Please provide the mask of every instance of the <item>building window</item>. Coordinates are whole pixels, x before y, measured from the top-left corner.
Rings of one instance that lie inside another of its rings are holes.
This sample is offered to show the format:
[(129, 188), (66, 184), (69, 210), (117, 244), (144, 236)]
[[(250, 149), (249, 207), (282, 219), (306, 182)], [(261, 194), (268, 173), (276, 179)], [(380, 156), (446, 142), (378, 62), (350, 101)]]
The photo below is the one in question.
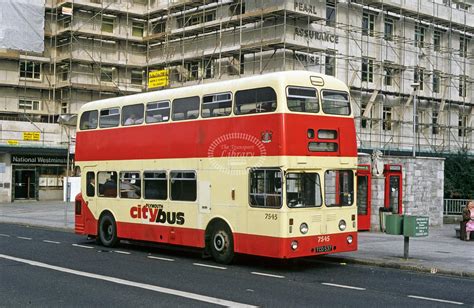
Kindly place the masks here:
[(367, 117), (364, 117), (364, 113), (365, 113), (367, 108), (367, 104), (366, 103), (361, 105), (361, 115), (360, 113), (361, 120), (361, 127), (364, 128), (371, 128), (372, 126), (371, 120), (370, 120), (372, 116), (372, 108), (371, 108)]
[(393, 82), (394, 69), (389, 67), (384, 67), (384, 84), (387, 86), (392, 86)]
[(366, 58), (362, 58), (362, 81), (365, 82), (373, 82), (373, 59)]
[(383, 107), (383, 120), (382, 129), (385, 131), (391, 131), (392, 127), (392, 108), (390, 107)]
[(375, 15), (367, 11), (364, 11), (363, 13), (362, 26), (362, 31), (363, 35), (374, 36), (375, 16)]
[(18, 105), (18, 109), (21, 110), (34, 110), (36, 111), (41, 110), (41, 102), (38, 100), (32, 100), (20, 99)]
[(325, 73), (326, 75), (335, 76), (336, 70), (336, 58), (335, 56), (336, 52), (332, 50), (328, 50), (326, 51), (325, 62)]
[(113, 76), (115, 69), (116, 68), (110, 67), (101, 67), (101, 71), (100, 80), (103, 82), (113, 82)]
[(204, 79), (213, 78), (214, 76), (214, 60), (212, 59), (208, 59), (203, 62), (204, 66)]
[(466, 97), (467, 91), (467, 76), (460, 76), (459, 80), (459, 84), (458, 93), (460, 97)]
[(328, 26), (335, 27), (336, 25), (336, 1), (334, 0), (327, 0), (326, 3), (326, 25)]
[(461, 58), (462, 57), (467, 57), (468, 46), (469, 44), (469, 39), (467, 37), (463, 36), (461, 36), (460, 39), (459, 50)]
[(387, 40), (393, 40), (394, 30), (394, 20), (390, 18), (385, 18), (384, 29), (384, 39)]
[(458, 132), (458, 136), (461, 137), (466, 137), (467, 133), (467, 116), (463, 115), (461, 115), (459, 116), (458, 127), (459, 125)]
[(415, 24), (415, 39), (414, 43), (415, 47), (418, 47), (423, 48), (424, 46), (425, 32), (425, 28), (421, 25), (417, 24), (416, 26)]
[(113, 33), (115, 20), (115, 17), (109, 16), (103, 16), (102, 18), (101, 31), (104, 32)]
[(434, 71), (433, 74), (433, 82), (432, 89), (433, 93), (439, 93), (440, 87), (440, 72), (438, 71)]
[(182, 28), (184, 27), (197, 25), (203, 23), (212, 21), (216, 19), (216, 10), (211, 10), (209, 11), (204, 11), (185, 16), (178, 17), (177, 20), (178, 28)]
[(196, 80), (199, 78), (200, 66), (201, 62), (199, 61), (194, 61), (192, 62), (188, 62), (184, 63), (184, 66), (187, 73), (187, 75), (185, 79), (190, 80)]
[(161, 21), (157, 21), (155, 22), (151, 22), (150, 26), (151, 28), (149, 32), (154, 34), (161, 33), (166, 31), (166, 22)]
[(419, 68), (415, 68), (414, 73), (414, 82), (419, 84), (418, 90), (422, 91), (424, 88), (424, 70)]
[(433, 36), (433, 47), (435, 51), (440, 51), (441, 49), (441, 38), (442, 36), (441, 31), (435, 30)]
[(435, 135), (439, 134), (439, 130), (438, 117), (439, 116), (438, 112), (434, 111), (432, 113), (432, 134)]
[(29, 61), (27, 60), (24, 60), (20, 61), (20, 77), (23, 78), (41, 80), (41, 63)]
[(143, 82), (143, 74), (142, 70), (132, 70), (131, 73), (131, 84), (135, 85), (139, 85), (141, 86)]
[(132, 36), (137, 37), (143, 37), (144, 31), (144, 23), (142, 22), (132, 22)]

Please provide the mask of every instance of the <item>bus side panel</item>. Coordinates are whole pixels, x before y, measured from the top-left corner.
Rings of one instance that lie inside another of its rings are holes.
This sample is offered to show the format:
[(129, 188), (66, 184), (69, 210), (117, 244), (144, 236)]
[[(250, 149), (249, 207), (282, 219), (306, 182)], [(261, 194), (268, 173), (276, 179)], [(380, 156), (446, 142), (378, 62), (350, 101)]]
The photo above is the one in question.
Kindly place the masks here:
[(76, 198), (75, 207), (75, 233), (83, 235), (97, 235), (97, 221), (90, 210), (86, 201), (82, 197), (82, 195), (78, 195)]
[[(330, 241), (322, 243), (320, 236), (295, 237), (291, 238), (281, 238), (248, 234), (234, 234), (235, 244), (235, 252), (240, 253), (254, 255), (284, 259), (328, 254), (332, 253), (353, 251), (357, 250), (357, 232), (348, 232), (344, 233), (323, 235), (323, 237), (330, 236)], [(294, 240), (298, 242), (298, 248), (295, 250), (291, 249), (291, 244)], [(350, 245), (347, 241), (347, 236), (352, 236), (353, 241)]]
[(204, 230), (161, 225), (142, 224), (122, 222), (117, 222), (117, 235), (119, 238), (162, 243), (202, 248), (204, 247)]

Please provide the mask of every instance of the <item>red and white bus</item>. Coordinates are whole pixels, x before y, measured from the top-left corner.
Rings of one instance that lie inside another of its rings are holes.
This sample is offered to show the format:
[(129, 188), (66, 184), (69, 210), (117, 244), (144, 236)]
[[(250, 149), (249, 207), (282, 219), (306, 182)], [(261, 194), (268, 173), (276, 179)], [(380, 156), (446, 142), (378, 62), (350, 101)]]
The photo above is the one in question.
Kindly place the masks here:
[(305, 71), (289, 71), (108, 99), (87, 103), (80, 109), (76, 140), (76, 163), (81, 168), (83, 192), (76, 198), (75, 219), (75, 233), (97, 237), (104, 246), (114, 246), (121, 238), (202, 248), (220, 263), (231, 263), (235, 253), (281, 258), (293, 258), (357, 250), (357, 211), (354, 185), (357, 162), (356, 136), (348, 87), (333, 77)]

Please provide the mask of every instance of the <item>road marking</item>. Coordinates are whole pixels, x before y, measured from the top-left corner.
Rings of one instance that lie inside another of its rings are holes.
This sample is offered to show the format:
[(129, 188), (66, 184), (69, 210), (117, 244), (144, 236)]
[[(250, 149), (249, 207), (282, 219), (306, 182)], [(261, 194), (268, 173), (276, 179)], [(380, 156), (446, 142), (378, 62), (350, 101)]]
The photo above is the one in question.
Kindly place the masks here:
[(10, 237), (10, 235), (6, 234), (0, 234), (0, 236), (5, 237)]
[(421, 299), (423, 300), (434, 301), (444, 303), (446, 303), (458, 305), (462, 305), (465, 303), (459, 302), (446, 300), (433, 298), (418, 296), (412, 295), (408, 295), (409, 298)]
[(89, 246), (76, 244), (72, 244), (72, 246), (76, 247), (85, 248), (91, 249), (95, 247)]
[(152, 285), (103, 275), (80, 271), (48, 264), (31, 260), (0, 254), (0, 258), (27, 264), (37, 267), (45, 268), (74, 275), (96, 279), (114, 283), (148, 290), (194, 300), (219, 305), (233, 307), (258, 307), (241, 303), (222, 299), (179, 290)]
[(26, 237), (17, 236), (18, 239), (28, 240), (32, 240), (32, 238)]
[(60, 242), (48, 240), (44, 240), (42, 241), (46, 243), (57, 244), (62, 244)]
[(114, 250), (115, 253), (128, 255), (132, 254), (130, 252), (120, 251)]
[(176, 261), (174, 259), (159, 257), (152, 256), (148, 256), (147, 258), (160, 260), (164, 261), (168, 261), (172, 262)]
[(352, 286), (344, 285), (329, 283), (322, 283), (323, 285), (336, 287), (350, 289), (356, 290), (360, 290), (363, 291), (367, 289), (365, 288), (356, 287)]
[(218, 269), (224, 270), (228, 269), (225, 267), (217, 266), (205, 264), (199, 263), (193, 263), (193, 265), (203, 267)]
[(279, 278), (282, 279), (286, 277), (284, 276), (276, 275), (264, 273), (256, 272), (251, 272), (251, 274), (263, 276), (275, 278)]

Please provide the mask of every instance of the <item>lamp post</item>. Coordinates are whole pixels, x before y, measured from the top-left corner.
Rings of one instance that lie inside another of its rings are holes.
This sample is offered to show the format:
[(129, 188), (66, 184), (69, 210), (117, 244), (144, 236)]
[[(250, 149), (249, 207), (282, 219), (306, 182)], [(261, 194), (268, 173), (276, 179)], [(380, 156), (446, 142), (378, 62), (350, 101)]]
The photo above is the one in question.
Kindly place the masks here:
[(70, 154), (71, 136), (70, 131), (71, 127), (75, 127), (77, 120), (77, 114), (63, 114), (59, 116), (57, 120), (58, 124), (64, 128), (67, 136), (67, 154), (66, 171), (66, 175), (65, 186), (65, 193), (64, 218), (64, 223), (67, 227), (67, 206), (70, 199), (69, 171), (70, 167)]
[(413, 89), (413, 96), (414, 94), (413, 101), (413, 128), (412, 126), (413, 132), (413, 146), (412, 157), (415, 158), (416, 156), (416, 143), (417, 137), (416, 139), (417, 134), (416, 129), (416, 123), (417, 103), (417, 92), (420, 85), (419, 83), (415, 83), (411, 84), (411, 86)]

